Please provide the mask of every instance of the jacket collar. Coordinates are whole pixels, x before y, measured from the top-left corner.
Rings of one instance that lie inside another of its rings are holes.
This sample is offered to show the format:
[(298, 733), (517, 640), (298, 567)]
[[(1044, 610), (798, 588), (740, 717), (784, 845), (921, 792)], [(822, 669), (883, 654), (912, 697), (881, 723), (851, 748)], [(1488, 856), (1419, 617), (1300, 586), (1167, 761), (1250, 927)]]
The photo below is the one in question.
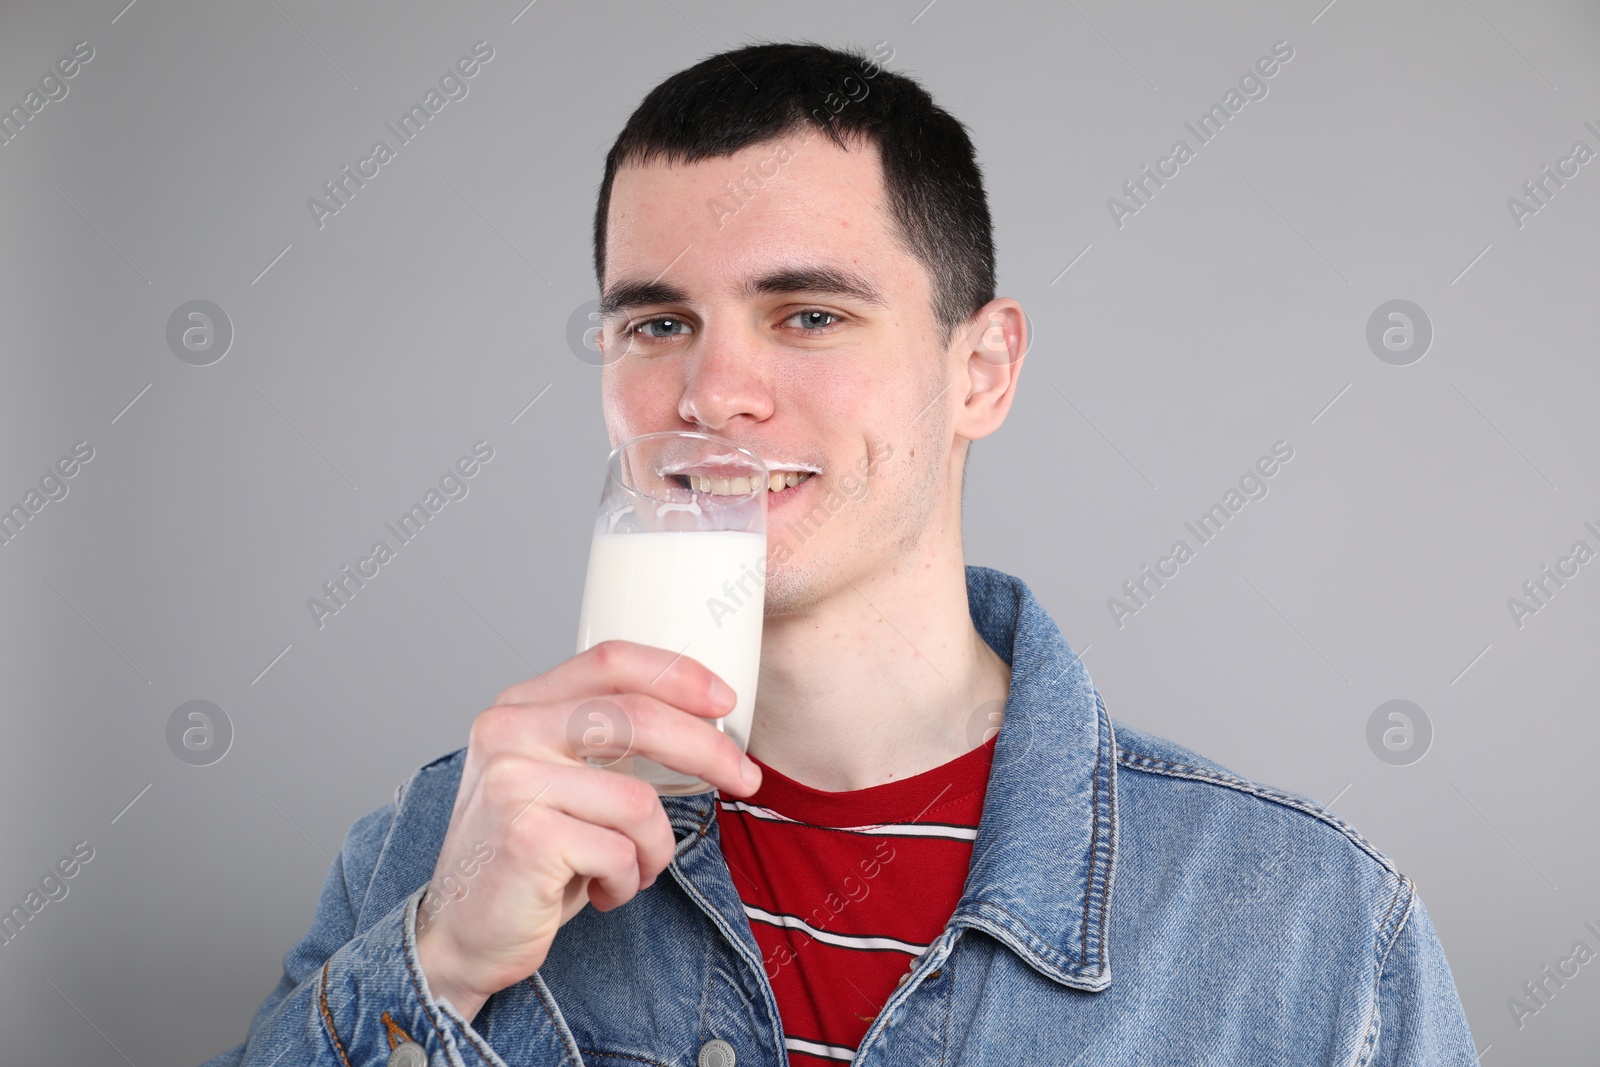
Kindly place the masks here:
[[(1116, 837), (1116, 783), (1113, 734), (1109, 716), (1081, 661), (1023, 581), (988, 567), (966, 566), (969, 607), (976, 630), (1011, 667), (1010, 689), (995, 748), (987, 791), (964, 890), (948, 925), (972, 927), (990, 934), (1042, 974), (1064, 985), (1097, 992), (1111, 984), (1107, 937)], [(671, 822), (680, 835), (680, 858), (715, 831), (715, 792), (683, 797), (661, 797)]]
[(1039, 972), (1063, 984), (1086, 990), (1104, 990), (1111, 980), (1107, 938), (1116, 838), (1115, 744), (1109, 716), (1082, 663), (1024, 582), (992, 568), (966, 567), (970, 611), (980, 636), (1011, 666), (1010, 690), (996, 745), (985, 802), (963, 895), (950, 922), (982, 929), (1003, 942)]

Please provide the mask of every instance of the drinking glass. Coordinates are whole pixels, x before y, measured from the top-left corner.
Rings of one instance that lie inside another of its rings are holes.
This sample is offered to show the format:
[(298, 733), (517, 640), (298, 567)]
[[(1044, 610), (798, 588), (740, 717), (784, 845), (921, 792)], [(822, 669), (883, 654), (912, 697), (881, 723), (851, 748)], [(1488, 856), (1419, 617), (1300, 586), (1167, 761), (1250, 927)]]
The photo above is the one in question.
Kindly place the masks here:
[[(744, 751), (748, 748), (759, 667), (764, 605), (768, 469), (757, 453), (717, 436), (699, 432), (671, 431), (646, 434), (624, 442), (611, 451), (591, 544), (579, 624), (578, 653), (608, 639), (622, 639), (658, 647), (701, 662), (734, 689), (737, 700), (734, 710), (712, 722)], [(677, 772), (630, 751), (622, 756), (583, 756), (589, 764), (640, 777), (663, 795), (690, 795), (716, 789), (696, 776)], [(606, 700), (592, 700), (578, 707), (572, 732), (575, 750), (631, 742), (631, 727), (620, 708)]]

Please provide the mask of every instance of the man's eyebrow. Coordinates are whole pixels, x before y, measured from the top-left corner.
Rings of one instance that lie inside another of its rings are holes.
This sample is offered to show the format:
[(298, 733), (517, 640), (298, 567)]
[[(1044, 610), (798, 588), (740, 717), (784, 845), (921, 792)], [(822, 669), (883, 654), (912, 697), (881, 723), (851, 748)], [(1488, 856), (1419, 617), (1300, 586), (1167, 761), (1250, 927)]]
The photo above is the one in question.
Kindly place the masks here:
[(658, 304), (687, 303), (689, 298), (683, 290), (673, 285), (656, 281), (623, 280), (615, 284), (604, 293), (600, 302), (599, 313), (602, 317), (609, 317), (615, 313), (636, 307)]
[[(824, 266), (802, 266), (781, 269), (746, 280), (738, 287), (742, 296), (806, 293), (851, 297), (864, 303), (882, 308), (887, 307), (887, 302), (877, 287), (861, 275), (837, 268)], [(603, 318), (636, 307), (659, 304), (688, 303), (688, 294), (674, 285), (662, 282), (624, 279), (609, 287), (600, 301), (599, 312)]]
[(886, 300), (876, 287), (862, 275), (828, 266), (804, 266), (783, 269), (747, 280), (740, 288), (742, 295), (781, 295), (793, 293), (809, 293), (852, 297), (864, 303), (883, 308), (887, 307)]

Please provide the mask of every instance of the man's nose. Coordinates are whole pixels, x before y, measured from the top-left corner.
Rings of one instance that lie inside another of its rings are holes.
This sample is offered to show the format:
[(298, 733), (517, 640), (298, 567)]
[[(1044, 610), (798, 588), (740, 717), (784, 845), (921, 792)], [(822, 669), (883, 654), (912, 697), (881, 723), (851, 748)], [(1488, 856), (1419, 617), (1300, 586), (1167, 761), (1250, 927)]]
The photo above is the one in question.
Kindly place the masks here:
[(684, 421), (696, 423), (714, 432), (724, 429), (742, 415), (761, 422), (773, 413), (773, 398), (761, 339), (754, 330), (730, 321), (703, 325), (697, 344), (684, 363), (684, 378), (678, 413)]

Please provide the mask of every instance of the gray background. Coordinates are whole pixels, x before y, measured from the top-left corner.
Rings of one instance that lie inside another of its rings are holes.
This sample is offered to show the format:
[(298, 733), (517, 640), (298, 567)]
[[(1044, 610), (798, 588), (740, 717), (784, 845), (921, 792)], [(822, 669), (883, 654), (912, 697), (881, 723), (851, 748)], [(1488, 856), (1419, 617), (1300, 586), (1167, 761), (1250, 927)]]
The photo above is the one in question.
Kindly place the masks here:
[[(1598, 563), (1590, 563), (1519, 629), (1505, 601), (1600, 522), (1593, 304), (1600, 162), (1590, 163), (1519, 229), (1505, 202), (1600, 123), (1600, 12), (1592, 3), (1471, 0), (1022, 5), (943, 0), (874, 5), (483, 3), (50, 3), (0, 6), (0, 102), (11, 107), (80, 39), (96, 56), (0, 155), (0, 504), (10, 507), (79, 439), (96, 455), (1, 553), (0, 903), (9, 906), (80, 839), (96, 856), (0, 955), (0, 1022), (7, 1063), (194, 1063), (238, 1042), (312, 915), (320, 882), (351, 821), (383, 803), (415, 766), (465, 743), (468, 724), (503, 687), (571, 654), (588, 532), (606, 445), (594, 368), (565, 339), (570, 314), (593, 296), (589, 227), (605, 149), (645, 91), (714, 49), (781, 37), (893, 48), (889, 68), (919, 77), (974, 132), (995, 214), (1002, 292), (1022, 301), (1037, 332), (1011, 420), (973, 453), (965, 507), (968, 559), (1023, 576), (1081, 651), (1115, 718), (1187, 744), (1244, 774), (1332, 803), (1417, 881), (1447, 948), (1484, 1064), (1592, 1062), (1600, 963), (1590, 964), (1519, 1030), (1506, 1001), (1600, 922), (1594, 793)], [(496, 51), (469, 87), (321, 230), (304, 204), (482, 38)], [(305, 604), (480, 439), (496, 457), (344, 610), (318, 630)], [(1120, 629), (1106, 604), (1280, 438), (1296, 449), (1269, 487)], [(1295, 57), (1121, 229), (1106, 204), (1280, 40)], [(223, 307), (237, 334), (220, 363), (192, 367), (168, 349), (165, 324), (179, 304), (203, 297)], [(1393, 367), (1368, 348), (1368, 316), (1397, 297), (1420, 304), (1436, 331), (1425, 359)], [(195, 698), (223, 707), (236, 735), (222, 762), (191, 767), (168, 749), (168, 718)], [(1399, 697), (1421, 706), (1435, 733), (1425, 759), (1394, 767), (1367, 746), (1372, 710)]]

